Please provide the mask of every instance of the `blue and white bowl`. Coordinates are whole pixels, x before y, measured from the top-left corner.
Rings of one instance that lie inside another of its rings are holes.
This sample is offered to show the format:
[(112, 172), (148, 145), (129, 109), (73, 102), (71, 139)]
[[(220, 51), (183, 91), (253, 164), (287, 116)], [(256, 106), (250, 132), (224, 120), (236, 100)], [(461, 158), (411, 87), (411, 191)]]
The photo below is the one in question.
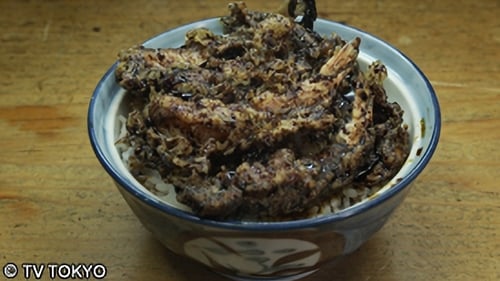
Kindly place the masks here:
[[(296, 280), (314, 272), (323, 265), (354, 251), (380, 229), (409, 192), (411, 184), (427, 165), (438, 143), (440, 131), (440, 108), (434, 91), (428, 80), (415, 64), (397, 49), (375, 37), (360, 30), (330, 21), (320, 19), (315, 22), (315, 30), (321, 34), (328, 35), (334, 32), (347, 41), (359, 36), (362, 40), (358, 61), (362, 67), (380, 59), (388, 69), (388, 77), (384, 83), (390, 101), (397, 101), (405, 111), (403, 118), (409, 129), (412, 145), (410, 157), (394, 179), (369, 199), (336, 213), (313, 218), (281, 222), (216, 221), (198, 217), (189, 212), (160, 200), (135, 180), (125, 167), (114, 144), (120, 128), (117, 116), (126, 114), (122, 105), (123, 91), (116, 82), (114, 74), (116, 64), (109, 69), (99, 82), (90, 101), (88, 113), (88, 132), (92, 146), (99, 161), (115, 182), (121, 194), (145, 227), (172, 252), (187, 257), (236, 280)], [(195, 28), (206, 27), (217, 33), (222, 33), (222, 27), (218, 18), (213, 18), (178, 27), (148, 40), (144, 45), (148, 47), (177, 47), (183, 45), (185, 32)]]

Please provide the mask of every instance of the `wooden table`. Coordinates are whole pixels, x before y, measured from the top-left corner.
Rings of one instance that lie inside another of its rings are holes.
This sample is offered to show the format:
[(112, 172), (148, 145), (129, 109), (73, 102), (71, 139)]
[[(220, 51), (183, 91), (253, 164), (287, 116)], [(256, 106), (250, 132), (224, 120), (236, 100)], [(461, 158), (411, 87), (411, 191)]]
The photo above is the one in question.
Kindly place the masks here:
[[(100, 263), (106, 266), (108, 280), (227, 280), (166, 251), (142, 226), (125, 203), (94, 156), (87, 137), (86, 116), (89, 99), (97, 82), (114, 61), (119, 50), (135, 44), (175, 26), (204, 18), (226, 14), (226, 1), (82, 1), (34, 1), (2, 0), (0, 7), (0, 268), (9, 262), (17, 263), (20, 271), (17, 279), (23, 279), (22, 263), (49, 264)], [(500, 5), (499, 0), (429, 1), (382, 0), (378, 1), (335, 1), (317, 0), (320, 17), (343, 22), (370, 32), (393, 44), (415, 61), (433, 83), (442, 107), (442, 136), (435, 156), (416, 182), (409, 196), (384, 228), (360, 249), (341, 263), (327, 267), (305, 280), (500, 280), (500, 193), (497, 180), (500, 176)], [(253, 9), (275, 11), (282, 1), (254, 0), (247, 3)]]

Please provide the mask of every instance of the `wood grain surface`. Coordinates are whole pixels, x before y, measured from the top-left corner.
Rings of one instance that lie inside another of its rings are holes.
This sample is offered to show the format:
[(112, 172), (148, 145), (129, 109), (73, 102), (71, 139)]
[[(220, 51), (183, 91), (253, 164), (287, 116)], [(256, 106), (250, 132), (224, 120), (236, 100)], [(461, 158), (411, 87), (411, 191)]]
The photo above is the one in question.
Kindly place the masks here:
[[(175, 26), (197, 20), (226, 14), (226, 1), (144, 1), (61, 1), (0, 0), (0, 267), (7, 263), (103, 263), (107, 268), (106, 280), (227, 280), (222, 277), (168, 252), (144, 229), (123, 200), (92, 152), (87, 135), (86, 118), (89, 99), (97, 82), (115, 60), (119, 50), (134, 45)], [(326, 267), (305, 280), (413, 280), (500, 280), (500, 191), (498, 185), (500, 163), (500, 0), (422, 1), (387, 0), (371, 1), (347, 1), (317, 0), (319, 17), (346, 23), (372, 33), (397, 47), (414, 61), (428, 77), (436, 90), (442, 109), (442, 133), (440, 143), (433, 159), (415, 183), (407, 199), (382, 230), (357, 251), (341, 262)], [(248, 0), (251, 9), (273, 11), (282, 4), (282, 0)]]

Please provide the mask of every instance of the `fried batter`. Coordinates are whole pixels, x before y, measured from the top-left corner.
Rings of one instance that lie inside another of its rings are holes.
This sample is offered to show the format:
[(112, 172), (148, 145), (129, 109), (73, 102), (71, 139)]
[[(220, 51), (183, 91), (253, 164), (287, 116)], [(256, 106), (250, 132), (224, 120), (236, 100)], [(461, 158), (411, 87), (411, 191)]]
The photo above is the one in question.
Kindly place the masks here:
[[(178, 201), (189, 206), (199, 216), (221, 219), (228, 218), (289, 219), (307, 215), (309, 211), (345, 188), (371, 187), (380, 186), (393, 177), (408, 156), (409, 146), (408, 134), (402, 123), (402, 111), (397, 103), (388, 103), (383, 84), (387, 71), (381, 62), (375, 61), (366, 72), (361, 71), (356, 61), (361, 43), (359, 37), (347, 43), (337, 36), (323, 37), (283, 15), (249, 11), (243, 2), (229, 4), (230, 15), (221, 18), (225, 35), (220, 35), (203, 28), (187, 32), (185, 44), (181, 48), (149, 49), (139, 46), (120, 52), (116, 78), (131, 99), (131, 110), (127, 122), (127, 136), (121, 141), (134, 149), (128, 162), (131, 173), (140, 180), (145, 178), (147, 168), (157, 170), (164, 181), (175, 186)], [(353, 91), (354, 99), (348, 96)]]

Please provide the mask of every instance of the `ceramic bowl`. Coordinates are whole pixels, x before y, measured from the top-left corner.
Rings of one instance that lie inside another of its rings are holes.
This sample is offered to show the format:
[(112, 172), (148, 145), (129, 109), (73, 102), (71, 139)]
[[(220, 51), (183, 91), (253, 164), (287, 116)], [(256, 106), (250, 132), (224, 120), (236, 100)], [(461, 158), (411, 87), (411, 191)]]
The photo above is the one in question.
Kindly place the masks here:
[[(337, 213), (314, 218), (272, 223), (233, 221), (219, 221), (204, 219), (163, 202), (149, 192), (132, 177), (120, 159), (114, 143), (118, 130), (117, 114), (123, 114), (122, 102), (123, 91), (115, 80), (114, 72), (116, 64), (109, 69), (97, 85), (90, 102), (88, 114), (88, 130), (91, 144), (99, 161), (114, 181), (121, 194), (141, 222), (167, 248), (175, 253), (189, 258), (235, 280), (292, 280), (299, 279), (318, 270), (321, 266), (354, 251), (382, 227), (395, 209), (402, 202), (409, 191), (412, 183), (428, 163), (437, 145), (440, 131), (440, 111), (437, 98), (429, 81), (414, 63), (397, 49), (377, 38), (360, 30), (334, 22), (320, 19), (315, 22), (315, 31), (325, 35), (335, 32), (347, 41), (359, 36), (362, 40), (358, 61), (362, 67), (377, 59), (381, 60), (388, 69), (388, 77), (385, 84), (389, 100), (398, 102), (405, 111), (404, 120), (409, 127), (412, 143), (411, 154), (401, 170), (389, 184), (368, 200)], [(218, 33), (223, 31), (218, 18), (213, 18), (185, 25), (161, 34), (143, 43), (148, 47), (177, 47), (183, 44), (185, 32), (195, 28), (206, 27)]]

